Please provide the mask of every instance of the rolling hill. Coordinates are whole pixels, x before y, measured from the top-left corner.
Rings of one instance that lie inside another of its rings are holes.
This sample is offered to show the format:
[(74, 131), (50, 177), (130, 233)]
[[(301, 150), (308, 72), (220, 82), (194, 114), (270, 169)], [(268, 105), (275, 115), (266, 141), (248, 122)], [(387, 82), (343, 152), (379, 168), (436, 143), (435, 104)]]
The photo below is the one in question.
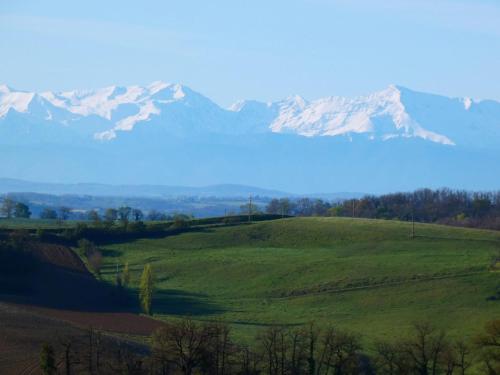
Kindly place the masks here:
[(497, 256), (500, 248), (500, 234), (496, 232), (420, 224), (416, 226), (417, 238), (409, 239), (410, 224), (404, 222), (334, 218), (293, 218), (238, 226), (194, 228), (188, 232), (159, 239), (142, 239), (131, 242), (105, 246), (104, 279), (114, 280), (117, 265), (130, 264), (133, 277), (133, 286), (137, 286), (140, 273), (146, 263), (152, 263), (158, 284), (154, 302), (155, 317), (163, 319), (173, 319), (187, 315), (200, 320), (222, 320), (231, 324), (240, 339), (250, 340), (260, 328), (271, 324), (302, 325), (314, 320), (319, 325), (332, 324), (364, 334), (368, 342), (378, 339), (405, 335), (415, 321), (428, 320), (455, 335), (470, 335), (480, 330), (484, 323), (500, 315), (498, 272), (490, 270), (492, 257)]

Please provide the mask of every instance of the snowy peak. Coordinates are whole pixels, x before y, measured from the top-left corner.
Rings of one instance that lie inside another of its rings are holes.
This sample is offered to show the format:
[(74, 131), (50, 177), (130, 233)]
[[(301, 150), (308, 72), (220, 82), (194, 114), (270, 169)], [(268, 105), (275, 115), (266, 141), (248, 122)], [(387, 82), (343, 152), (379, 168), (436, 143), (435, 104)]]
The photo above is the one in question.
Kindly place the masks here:
[(11, 90), (11, 88), (5, 84), (0, 84), (0, 94), (5, 94), (10, 92)]
[(33, 93), (18, 91), (12, 89), (6, 85), (0, 85), (0, 117), (4, 116), (11, 110), (18, 112), (27, 112), (29, 105), (35, 94)]
[(474, 144), (500, 145), (500, 103), (492, 101), (475, 101), (469, 98), (453, 98), (417, 92), (397, 85), (391, 85), (380, 91), (368, 95), (351, 98), (332, 96), (309, 101), (298, 95), (291, 96), (281, 101), (267, 103), (251, 100), (237, 102), (228, 109), (223, 109), (206, 97), (180, 84), (157, 81), (145, 86), (110, 86), (98, 89), (34, 93), (17, 91), (5, 85), (0, 85), (0, 124), (10, 121), (7, 115), (11, 113), (28, 120), (30, 126), (47, 122), (78, 130), (78, 134), (84, 135), (96, 140), (107, 141), (118, 138), (126, 132), (134, 133), (138, 126), (143, 137), (160, 137), (172, 135), (190, 136), (208, 133), (221, 134), (285, 133), (308, 137), (344, 137), (350, 139), (363, 137), (373, 141), (384, 141), (394, 138), (415, 138), (445, 145)]
[(271, 125), (272, 132), (283, 132), (294, 133), (309, 137), (320, 136), (333, 136), (361, 134), (365, 134), (371, 139), (385, 140), (397, 137), (417, 137), (452, 146), (453, 142), (445, 136), (424, 129), (421, 125), (414, 121), (406, 111), (401, 99), (401, 88), (392, 84), (386, 89), (372, 94), (351, 99), (336, 96), (319, 99), (309, 103), (300, 99), (293, 101), (289, 100), (277, 103), (279, 110), (279, 115)]

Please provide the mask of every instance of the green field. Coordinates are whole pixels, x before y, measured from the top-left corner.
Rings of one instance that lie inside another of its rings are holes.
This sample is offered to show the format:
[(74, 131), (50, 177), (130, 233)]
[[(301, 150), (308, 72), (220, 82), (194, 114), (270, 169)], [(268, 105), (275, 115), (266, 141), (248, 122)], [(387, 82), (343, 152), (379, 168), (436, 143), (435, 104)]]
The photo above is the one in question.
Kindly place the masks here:
[(486, 321), (500, 317), (500, 301), (487, 299), (497, 294), (500, 287), (500, 273), (489, 270), (492, 259), (500, 251), (500, 232), (416, 224), (416, 238), (409, 239), (410, 224), (404, 222), (338, 218), (292, 218), (280, 220), (215, 228), (201, 228), (160, 239), (143, 239), (131, 242), (105, 246), (103, 276), (108, 281), (115, 280), (116, 266), (128, 262), (131, 268), (133, 288), (137, 286), (144, 263), (151, 263), (157, 279), (157, 291), (153, 306), (157, 318), (170, 319), (188, 315), (198, 320), (222, 320), (231, 324), (236, 336), (243, 340), (251, 340), (258, 329), (270, 324), (299, 325), (314, 321), (318, 324), (332, 324), (363, 334), (368, 343), (375, 339), (406, 335), (413, 322), (428, 319), (453, 334), (469, 335), (481, 330)]

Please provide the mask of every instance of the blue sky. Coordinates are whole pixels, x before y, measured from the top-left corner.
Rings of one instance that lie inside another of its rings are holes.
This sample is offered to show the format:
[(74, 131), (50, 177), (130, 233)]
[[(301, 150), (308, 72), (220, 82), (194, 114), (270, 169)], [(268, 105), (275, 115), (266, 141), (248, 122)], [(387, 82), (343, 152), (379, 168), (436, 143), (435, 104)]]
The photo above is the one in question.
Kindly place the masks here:
[(420, 90), (454, 96), (500, 99), (500, 0), (387, 0), (383, 1), (369, 0), (208, 1), (204, 0), (160, 1), (14, 1), (0, 0), (0, 81), (18, 89), (31, 90), (90, 88), (116, 84), (145, 84), (157, 80), (184, 83), (225, 106), (239, 99), (278, 100), (294, 93), (310, 99), (331, 95), (358, 95), (381, 89), (394, 83)]

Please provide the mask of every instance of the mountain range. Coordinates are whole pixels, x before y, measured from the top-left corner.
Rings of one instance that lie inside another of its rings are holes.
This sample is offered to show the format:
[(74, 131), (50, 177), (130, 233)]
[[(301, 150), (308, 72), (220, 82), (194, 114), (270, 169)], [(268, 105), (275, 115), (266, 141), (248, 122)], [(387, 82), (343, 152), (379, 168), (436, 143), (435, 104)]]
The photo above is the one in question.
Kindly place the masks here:
[(201, 94), (183, 85), (155, 82), (147, 86), (112, 86), (101, 89), (35, 93), (15, 90), (5, 85), (0, 86), (0, 177), (69, 183), (86, 182), (121, 184), (146, 184), (199, 186), (229, 183), (258, 186), (297, 193), (349, 191), (380, 192), (411, 189), (424, 186), (435, 187), (446, 186), (469, 189), (497, 189), (500, 181), (496, 173), (500, 164), (500, 102), (467, 98), (454, 98), (418, 92), (399, 86), (392, 85), (381, 91), (355, 98), (330, 97), (309, 101), (299, 96), (291, 96), (278, 102), (240, 101), (227, 108), (223, 108)]

